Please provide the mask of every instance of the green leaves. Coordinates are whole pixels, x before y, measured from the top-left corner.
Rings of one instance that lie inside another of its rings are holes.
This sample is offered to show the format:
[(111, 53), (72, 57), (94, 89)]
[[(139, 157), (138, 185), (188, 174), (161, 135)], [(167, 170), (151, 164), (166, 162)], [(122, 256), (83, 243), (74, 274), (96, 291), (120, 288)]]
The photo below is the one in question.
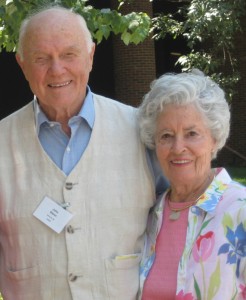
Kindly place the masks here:
[(28, 12), (33, 6), (29, 1), (25, 2), (26, 1), (10, 0), (0, 0), (0, 48), (5, 47), (7, 51), (15, 51), (17, 42), (18, 34), (18, 29), (20, 25), (21, 21)]
[(97, 10), (91, 7), (90, 11), (81, 11), (81, 13), (85, 18), (87, 22), (89, 28), (92, 33), (94, 39), (99, 43), (104, 39), (102, 38), (108, 39), (108, 38), (112, 32), (115, 35), (120, 35), (123, 42), (127, 45), (131, 43), (137, 44), (144, 41), (149, 34), (149, 30), (151, 21), (148, 15), (144, 13), (139, 13), (133, 12), (126, 15), (122, 15), (118, 12), (114, 10)]
[[(240, 19), (245, 14), (246, 8), (246, 4), (245, 0), (199, 0), (183, 1), (184, 4), (175, 13), (166, 15), (160, 14), (151, 19), (145, 12), (133, 12), (123, 15), (119, 12), (122, 5), (127, 5), (137, 0), (118, 0), (118, 10), (104, 9), (97, 9), (88, 4), (88, 0), (53, 0), (48, 3), (58, 3), (66, 7), (71, 8), (83, 16), (86, 20), (89, 28), (96, 43), (101, 43), (104, 39), (108, 39), (112, 35), (119, 35), (124, 44), (128, 45), (132, 43), (136, 45), (142, 42), (152, 33), (154, 39), (163, 39), (168, 35), (175, 39), (182, 37), (190, 49), (189, 53), (181, 56), (176, 63), (181, 66), (183, 71), (189, 70), (195, 67), (203, 70), (205, 74), (209, 75), (225, 89), (229, 100), (233, 97), (235, 91), (234, 87), (240, 78), (237, 68), (237, 61), (234, 51), (234, 40), (235, 34), (241, 30)], [(15, 51), (18, 37), (18, 30), (21, 22), (28, 12), (33, 9), (42, 4), (44, 0), (0, 0), (0, 48), (5, 47), (7, 51)]]
[(236, 33), (240, 32), (241, 28), (240, 19), (246, 12), (246, 4), (245, 0), (235, 0), (231, 1), (225, 0), (192, 0), (187, 4), (182, 6), (175, 14), (161, 15), (153, 19), (153, 28), (156, 39), (163, 38), (168, 34), (174, 39), (181, 37), (186, 40), (187, 45), (190, 49), (190, 53), (182, 56), (177, 60), (177, 64), (181, 66), (184, 72), (193, 68), (198, 68), (204, 71), (204, 73), (210, 76), (224, 88), (227, 94), (228, 100), (231, 100), (235, 92), (234, 88), (240, 77), (237, 71), (237, 60), (234, 51), (234, 38)]
[(125, 19), (124, 25), (125, 27), (121, 36), (121, 38), (126, 45), (130, 43), (138, 44), (143, 41), (144, 41), (147, 36), (149, 35), (150, 25), (151, 21), (149, 17), (146, 13), (141, 13), (132, 12), (124, 17)]
[(176, 20), (172, 14), (167, 14), (169, 15), (160, 15), (152, 19), (152, 26), (151, 31), (155, 33), (153, 37), (153, 38), (158, 39), (156, 40), (165, 38), (167, 34), (170, 34), (174, 39), (176, 38), (183, 33), (183, 23)]
[[(137, 44), (143, 42), (149, 34), (151, 21), (150, 17), (146, 13), (138, 12), (140, 13), (134, 12), (123, 16), (119, 11), (108, 9), (97, 9), (87, 4), (88, 0), (54, 0), (49, 3), (58, 3), (68, 8), (71, 8), (85, 18), (94, 39), (97, 43), (101, 43), (103, 39), (108, 39), (111, 34), (120, 35), (123, 42), (127, 45), (131, 43)], [(5, 47), (7, 51), (15, 51), (18, 37), (18, 32), (21, 22), (30, 10), (34, 9), (43, 3), (43, 0), (34, 0), (30, 1), (20, 0), (0, 0), (0, 48)]]

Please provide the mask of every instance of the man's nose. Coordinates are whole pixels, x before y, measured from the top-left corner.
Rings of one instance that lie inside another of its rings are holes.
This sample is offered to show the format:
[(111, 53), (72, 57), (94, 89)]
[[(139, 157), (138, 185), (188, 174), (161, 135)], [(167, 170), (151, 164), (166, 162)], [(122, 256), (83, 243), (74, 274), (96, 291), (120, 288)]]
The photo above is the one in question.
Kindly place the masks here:
[(55, 74), (60, 74), (64, 72), (64, 67), (63, 63), (59, 60), (55, 59), (57, 60), (52, 60), (50, 64), (50, 68), (49, 69), (51, 73), (57, 75)]

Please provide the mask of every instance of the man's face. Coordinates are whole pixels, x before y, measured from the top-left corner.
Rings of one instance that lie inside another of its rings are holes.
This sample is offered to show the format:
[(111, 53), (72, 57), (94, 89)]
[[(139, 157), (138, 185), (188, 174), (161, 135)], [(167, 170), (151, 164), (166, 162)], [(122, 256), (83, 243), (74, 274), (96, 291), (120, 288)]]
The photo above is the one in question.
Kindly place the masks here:
[(24, 39), (23, 54), (24, 58), (22, 62), (17, 55), (17, 59), (21, 67), (33, 93), (36, 95), (42, 108), (48, 114), (54, 110), (58, 111), (67, 110), (78, 111), (82, 105), (86, 92), (86, 86), (88, 82), (89, 74), (92, 68), (94, 49), (94, 43), (89, 50), (84, 37), (84, 32), (77, 18), (59, 13), (51, 13), (48, 14), (34, 20)]

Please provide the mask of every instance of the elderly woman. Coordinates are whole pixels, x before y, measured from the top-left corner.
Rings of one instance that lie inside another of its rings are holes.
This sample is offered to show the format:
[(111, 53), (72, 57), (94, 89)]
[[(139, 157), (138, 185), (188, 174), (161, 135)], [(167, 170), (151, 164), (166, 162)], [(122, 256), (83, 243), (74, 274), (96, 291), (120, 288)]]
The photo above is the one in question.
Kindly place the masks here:
[(198, 299), (207, 300), (211, 299), (215, 300), (246, 299), (246, 188), (238, 183), (232, 180), (226, 170), (222, 168), (211, 169), (211, 160), (215, 158), (218, 152), (224, 145), (229, 134), (230, 115), (229, 108), (222, 89), (214, 82), (197, 69), (192, 72), (179, 74), (167, 74), (154, 81), (149, 92), (144, 98), (143, 102), (139, 109), (139, 121), (141, 137), (146, 146), (155, 150), (160, 164), (170, 183), (170, 189), (160, 197), (150, 214), (146, 236), (146, 242), (140, 272), (140, 286), (139, 299), (148, 300)]

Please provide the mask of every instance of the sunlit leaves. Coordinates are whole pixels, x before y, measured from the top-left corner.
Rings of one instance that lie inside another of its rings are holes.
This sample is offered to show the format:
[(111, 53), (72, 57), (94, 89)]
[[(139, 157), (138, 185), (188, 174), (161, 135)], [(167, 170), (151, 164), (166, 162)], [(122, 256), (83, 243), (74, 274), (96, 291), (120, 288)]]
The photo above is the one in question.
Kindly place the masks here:
[[(84, 16), (87, 22), (89, 28), (96, 43), (101, 43), (104, 39), (108, 39), (112, 35), (119, 35), (122, 41), (127, 45), (131, 43), (138, 44), (145, 40), (151, 33), (155, 39), (162, 39), (169, 35), (174, 39), (183, 38), (190, 49), (188, 54), (183, 54), (176, 62), (185, 70), (189, 70), (194, 67), (200, 68), (207, 74), (211, 76), (226, 89), (229, 99), (232, 97), (235, 83), (240, 79), (239, 75), (237, 71), (237, 61), (234, 52), (234, 40), (235, 34), (241, 30), (240, 19), (245, 16), (246, 0), (184, 0), (179, 2), (184, 4), (173, 14), (161, 15), (155, 16), (152, 20), (146, 13), (140, 12), (133, 12), (123, 15), (119, 12), (122, 5), (127, 5), (137, 0), (118, 0), (118, 10), (112, 10), (108, 8), (102, 9), (96, 9), (92, 6), (88, 5), (88, 0), (53, 0), (48, 3), (57, 3), (74, 10)], [(14, 51), (16, 46), (17, 41), (18, 29), (21, 21), (26, 15), (31, 10), (43, 3), (43, 0), (0, 0), (0, 48), (4, 47), (9, 51)], [(227, 75), (222, 72), (226, 65)]]
[[(235, 83), (237, 83), (240, 77), (237, 71), (237, 60), (235, 54), (233, 53), (235, 40), (234, 42), (235, 35), (241, 30), (240, 18), (245, 14), (246, 4), (245, 0), (192, 0), (190, 1), (182, 1), (187, 4), (183, 6), (173, 15), (160, 15), (153, 19), (153, 29), (156, 39), (164, 38), (168, 34), (174, 39), (181, 37), (185, 40), (187, 45), (190, 49), (190, 53), (183, 55), (176, 62), (181, 66), (183, 71), (189, 70), (195, 67), (199, 68), (212, 77), (226, 90), (229, 101), (233, 97)], [(226, 74), (221, 72), (226, 69)]]
[[(151, 19), (147, 14), (134, 12), (123, 16), (119, 11), (108, 9), (110, 8), (102, 9), (96, 9), (88, 4), (88, 0), (54, 0), (48, 2), (62, 5), (65, 7), (70, 8), (84, 16), (87, 22), (89, 28), (95, 41), (99, 43), (104, 39), (108, 39), (111, 34), (120, 35), (123, 42), (127, 45), (131, 43), (137, 44), (144, 41), (149, 34)], [(0, 48), (5, 47), (7, 51), (15, 51), (20, 23), (30, 10), (34, 9), (38, 6), (43, 4), (43, 0), (38, 0), (27, 1), (23, 0), (0, 0)]]

